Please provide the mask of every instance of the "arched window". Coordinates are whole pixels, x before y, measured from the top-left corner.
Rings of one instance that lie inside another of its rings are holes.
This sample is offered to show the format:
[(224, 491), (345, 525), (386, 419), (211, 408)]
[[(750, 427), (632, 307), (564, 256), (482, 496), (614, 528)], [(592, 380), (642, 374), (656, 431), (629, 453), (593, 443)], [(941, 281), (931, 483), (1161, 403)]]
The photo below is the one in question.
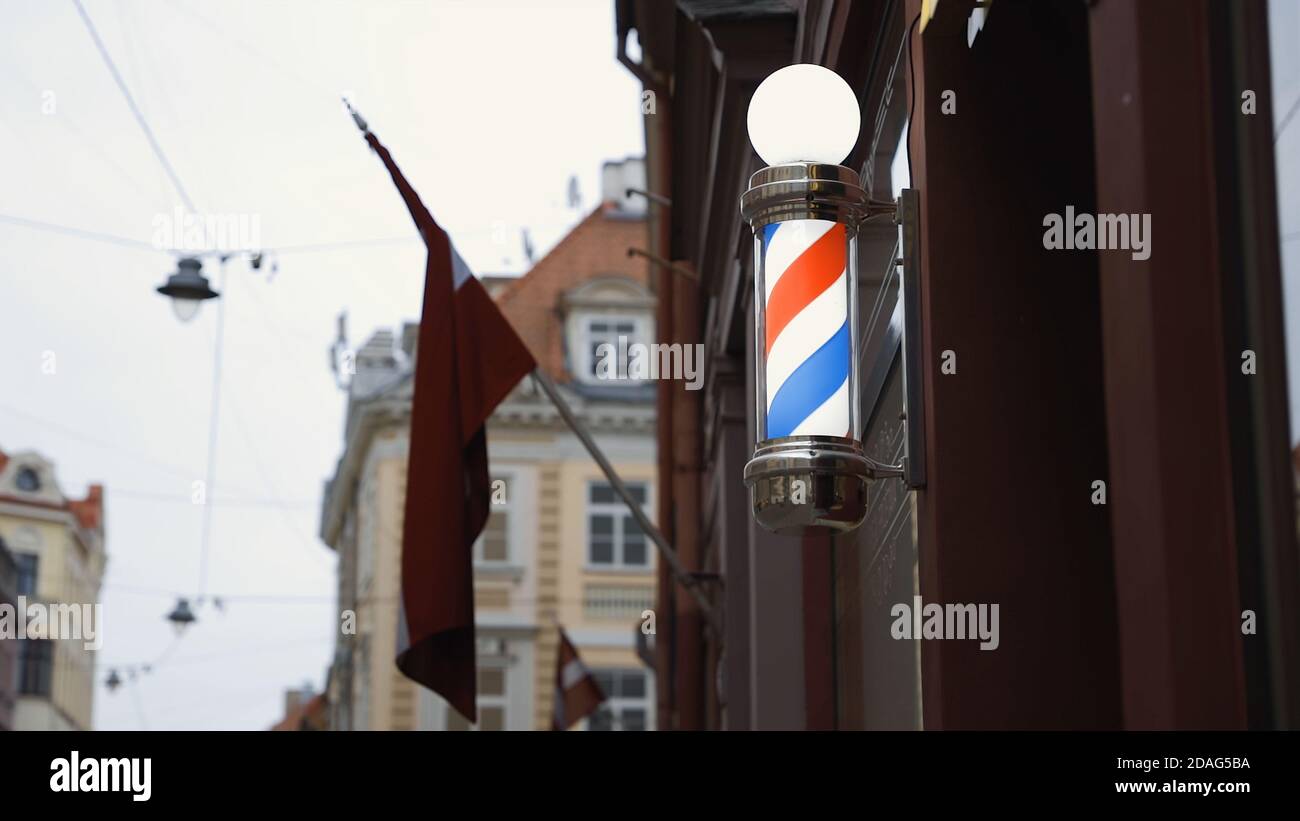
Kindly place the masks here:
[(41, 482), (38, 472), (33, 468), (29, 466), (24, 466), (19, 469), (16, 478), (16, 487), (20, 490), (26, 492), (38, 492), (41, 488)]

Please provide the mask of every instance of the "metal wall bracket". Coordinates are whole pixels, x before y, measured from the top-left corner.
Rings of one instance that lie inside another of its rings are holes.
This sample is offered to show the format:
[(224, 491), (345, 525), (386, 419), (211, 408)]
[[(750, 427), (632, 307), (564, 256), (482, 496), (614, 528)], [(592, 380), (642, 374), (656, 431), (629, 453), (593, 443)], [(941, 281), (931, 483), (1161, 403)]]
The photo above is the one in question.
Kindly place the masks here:
[(924, 415), (924, 368), (923, 353), (920, 259), (919, 190), (907, 187), (901, 191), (898, 203), (898, 220), (901, 226), (902, 244), (900, 279), (900, 296), (903, 318), (902, 355), (906, 448), (903, 464), (904, 482), (911, 488), (925, 487), (926, 481), (926, 445)]
[(882, 396), (889, 376), (895, 367), (900, 368), (903, 385), (903, 410), (901, 418), (905, 438), (902, 457), (899, 465), (884, 465), (868, 457), (875, 478), (900, 478), (910, 488), (920, 488), (926, 485), (926, 446), (924, 422), (924, 387), (921, 324), (919, 225), (919, 192), (915, 189), (903, 189), (897, 202), (894, 218), (901, 231), (897, 255), (892, 259), (886, 276), (898, 276), (899, 299), (883, 331), (885, 337), (880, 353), (866, 375), (863, 393), (864, 414), (869, 418)]

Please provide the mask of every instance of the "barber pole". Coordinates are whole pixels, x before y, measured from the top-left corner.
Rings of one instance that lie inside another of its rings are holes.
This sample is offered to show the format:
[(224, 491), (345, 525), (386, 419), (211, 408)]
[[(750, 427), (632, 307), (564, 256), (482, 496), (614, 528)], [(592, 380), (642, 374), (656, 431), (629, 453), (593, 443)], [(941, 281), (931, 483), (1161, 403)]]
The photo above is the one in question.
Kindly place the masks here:
[(849, 385), (851, 349), (845, 225), (827, 220), (809, 219), (768, 224), (762, 232), (764, 286), (766, 293), (765, 353), (766, 371), (767, 438), (801, 435), (851, 437)]
[(865, 455), (861, 441), (858, 396), (857, 238), (859, 225), (868, 218), (894, 214), (895, 205), (872, 201), (852, 169), (839, 165), (854, 147), (861, 119), (855, 94), (835, 73), (816, 65), (795, 65), (779, 70), (762, 82), (752, 98), (747, 119), (751, 141), (768, 166), (754, 173), (741, 200), (741, 213), (753, 229), (755, 245), (755, 452), (744, 472), (756, 520), (767, 530), (798, 536), (810, 528), (848, 531), (860, 525), (867, 513), (867, 483), (877, 475), (877, 465)]

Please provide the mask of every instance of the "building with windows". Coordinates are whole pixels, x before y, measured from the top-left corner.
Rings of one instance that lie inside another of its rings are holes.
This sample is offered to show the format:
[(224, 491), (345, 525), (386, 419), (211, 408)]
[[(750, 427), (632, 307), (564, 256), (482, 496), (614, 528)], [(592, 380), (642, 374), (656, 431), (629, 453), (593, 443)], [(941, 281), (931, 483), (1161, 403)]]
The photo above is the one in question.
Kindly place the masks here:
[[(547, 398), (526, 378), (497, 409), (487, 426), (493, 507), (475, 550), (475, 592), (479, 654), (479, 730), (550, 729), (559, 624), (612, 697), (588, 723), (590, 729), (642, 729), (654, 726), (654, 678), (636, 651), (644, 612), (653, 607), (657, 563), (652, 546)], [(628, 350), (653, 338), (655, 302), (644, 261), (628, 257), (628, 249), (645, 247), (645, 202), (626, 197), (626, 188), (644, 185), (640, 159), (606, 164), (604, 200), (521, 277), (483, 277), (484, 284), (651, 516), (655, 506), (655, 387), (631, 375)], [(348, 399), (344, 452), (328, 485), (321, 526), (323, 540), (339, 551), (339, 608), (357, 613), (356, 635), (340, 635), (328, 687), (331, 727), (343, 729), (472, 729), (438, 697), (405, 678), (395, 666), (403, 511), (416, 325), (408, 323), (398, 336), (381, 329), (357, 353)]]
[[(38, 453), (29, 451), (0, 455), (0, 540), (7, 546), (14, 565), (12, 597), (41, 605), (92, 605), (98, 601), (105, 565), (103, 486), (93, 483), (84, 499), (69, 498), (58, 485), (53, 464)], [(20, 730), (89, 730), (92, 726), (95, 651), (86, 649), (82, 638), (49, 638), (16, 640), (16, 696), (11, 727)], [(4, 674), (4, 657), (0, 653), (0, 675)], [(5, 594), (0, 580), (0, 599)], [(0, 683), (0, 702), (5, 690)]]

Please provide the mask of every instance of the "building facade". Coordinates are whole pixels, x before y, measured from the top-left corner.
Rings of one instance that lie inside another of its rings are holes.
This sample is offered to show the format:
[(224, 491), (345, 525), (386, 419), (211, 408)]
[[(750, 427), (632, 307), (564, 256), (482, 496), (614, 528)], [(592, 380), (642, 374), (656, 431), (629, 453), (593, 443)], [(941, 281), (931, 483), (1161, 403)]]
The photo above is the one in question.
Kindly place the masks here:
[(325, 693), (317, 693), (309, 683), (304, 687), (285, 690), (284, 698), (284, 717), (269, 728), (272, 731), (319, 731), (329, 729), (328, 722), (329, 716), (327, 699)]
[[(703, 392), (659, 394), (660, 519), (691, 571), (717, 577), (710, 602), (725, 615), (722, 634), (706, 630), (693, 600), (665, 577), (660, 580), (658, 659), (660, 726), (681, 729), (1122, 728), (1146, 729), (1295, 727), (1300, 719), (1300, 616), (1274, 164), (1273, 111), (1294, 99), (1270, 100), (1267, 10), (1263, 2), (999, 2), (978, 10), (972, 2), (905, 0), (617, 0), (620, 58), (656, 101), (645, 117), (649, 191), (672, 203), (650, 214), (650, 251), (698, 273), (698, 281), (658, 274), (660, 339), (704, 343), (711, 354)], [(870, 484), (867, 522), (852, 533), (785, 538), (759, 529), (741, 476), (754, 447), (754, 253), (738, 204), (752, 174), (762, 166), (745, 133), (747, 105), (757, 85), (772, 71), (794, 63), (820, 63), (847, 80), (863, 114), (857, 146), (845, 161), (875, 199), (892, 199), (905, 186), (919, 193), (917, 324), (906, 345), (899, 333), (895, 227), (863, 227), (858, 244), (861, 438), (872, 457), (893, 465), (906, 453), (922, 467), (916, 485), (889, 477)], [(895, 606), (922, 602), (1000, 607), (1000, 646), (891, 635)], [(1074, 212), (1149, 217), (1151, 247), (1057, 250), (1044, 239), (1044, 219)]]
[[(93, 605), (97, 602), (107, 559), (104, 541), (103, 486), (92, 483), (85, 499), (69, 499), (58, 486), (54, 464), (36, 452), (0, 453), (0, 538), (8, 547), (15, 564), (14, 598), (48, 609), (60, 605)], [(12, 727), (19, 730), (88, 730), (92, 728), (95, 650), (86, 648), (82, 637), (17, 639), (17, 684)]]
[[(586, 725), (594, 729), (645, 729), (654, 726), (654, 680), (636, 649), (644, 614), (654, 606), (655, 551), (548, 400), (526, 378), (499, 406), (487, 426), (493, 505), (484, 533), (475, 546), (475, 596), (479, 662), (479, 723), (476, 730), (550, 729), (559, 624), (563, 626), (611, 698)], [(356, 612), (356, 635), (340, 635), (328, 688), (332, 727), (362, 729), (471, 729), (442, 699), (405, 678), (395, 666), (402, 529), (416, 325), (408, 323), (397, 336), (381, 329), (357, 353), (349, 394), (344, 454), (327, 490), (321, 537), (339, 552), (339, 608)], [(628, 257), (628, 248), (645, 248), (645, 203), (627, 197), (624, 189), (645, 184), (640, 159), (606, 165), (604, 201), (521, 277), (484, 277), (484, 284), (536, 358), (555, 381), (648, 513), (655, 511), (654, 389), (622, 368), (601, 369), (601, 345), (648, 343), (654, 336), (654, 305), (644, 262)]]
[[(18, 641), (0, 640), (0, 731), (13, 729), (14, 714), (17, 700), (17, 668), (19, 645)], [(0, 537), (0, 606), (17, 607), (18, 601), (16, 592), (18, 573), (17, 564), (2, 537)]]

